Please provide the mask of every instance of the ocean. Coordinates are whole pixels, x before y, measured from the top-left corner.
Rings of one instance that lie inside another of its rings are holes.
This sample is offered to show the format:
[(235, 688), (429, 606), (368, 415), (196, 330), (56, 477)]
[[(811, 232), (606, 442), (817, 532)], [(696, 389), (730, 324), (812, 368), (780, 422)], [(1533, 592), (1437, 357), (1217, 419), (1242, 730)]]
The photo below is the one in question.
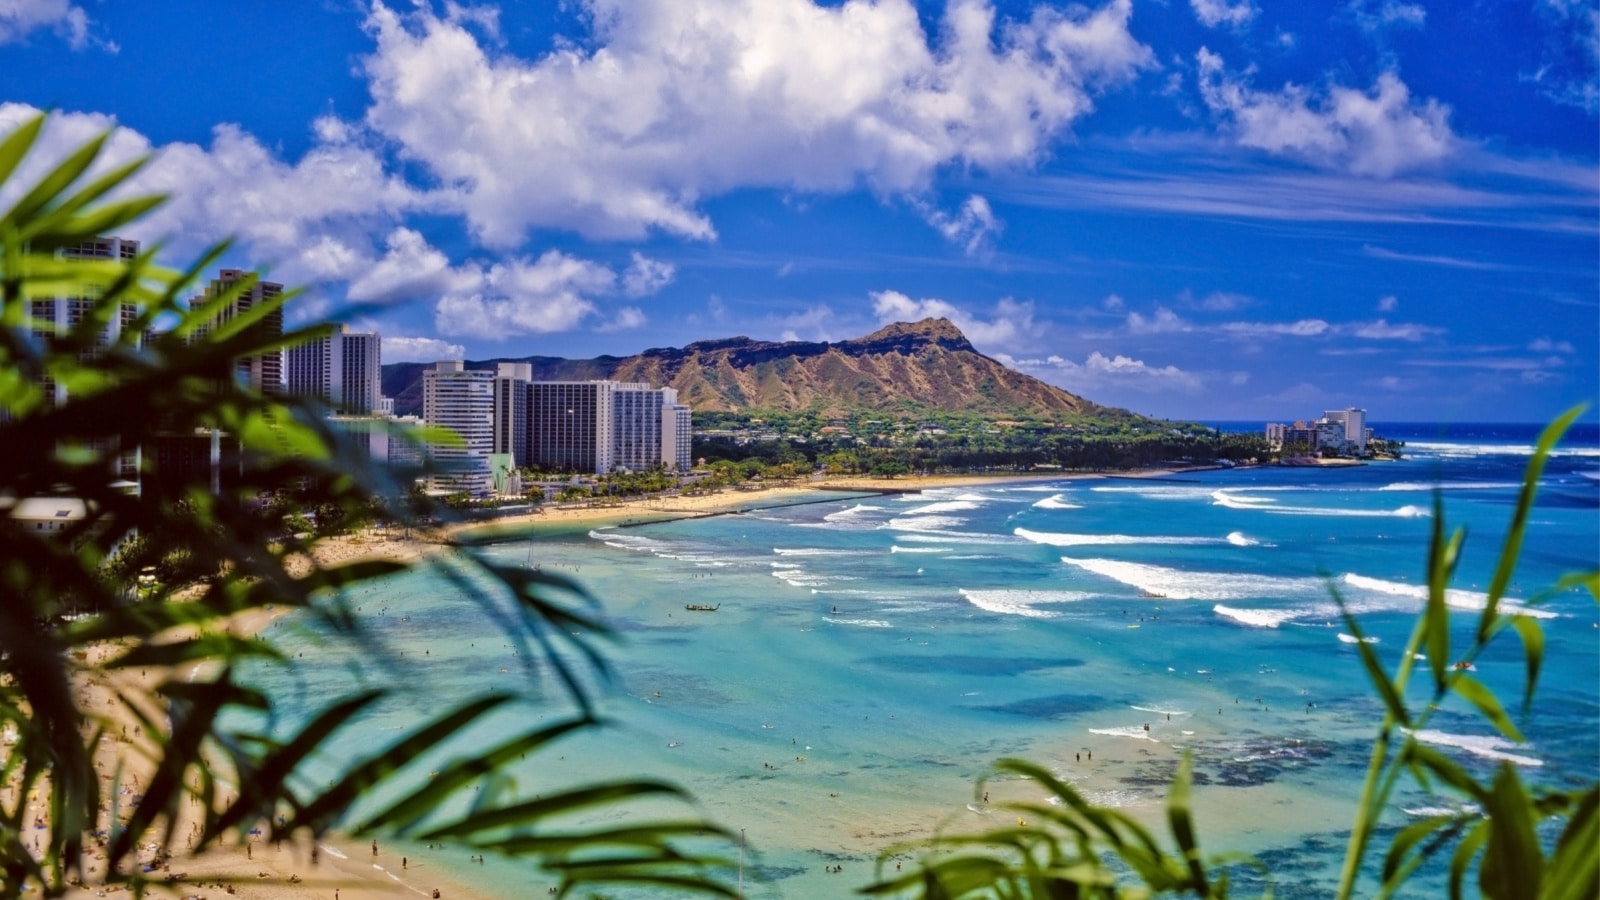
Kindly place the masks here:
[[(1469, 535), (1452, 602), (1463, 643), (1484, 597), (1537, 426), (1379, 426), (1379, 433), (1409, 442), (1406, 460), (1339, 469), (1239, 468), (1154, 477), (1015, 482), (886, 496), (824, 495), (819, 502), (706, 518), (505, 541), (489, 551), (504, 563), (572, 575), (593, 595), (621, 640), (606, 650), (618, 677), (597, 691), (607, 723), (514, 766), (507, 789), (523, 795), (601, 778), (652, 776), (681, 784), (697, 798), (697, 812), (745, 836), (744, 885), (749, 898), (844, 898), (870, 879), (880, 849), (939, 829), (1009, 824), (1000, 800), (1038, 798), (1029, 782), (978, 783), (997, 758), (1018, 756), (1043, 764), (1090, 797), (1159, 825), (1165, 790), (1183, 750), (1194, 753), (1196, 814), (1204, 850), (1251, 853), (1270, 867), (1279, 897), (1327, 896), (1333, 888), (1381, 709), (1329, 593), (1340, 592), (1391, 668), (1419, 611), (1434, 497)], [(271, 633), (300, 667), (256, 672), (285, 721), (357, 681), (402, 686), (396, 697), (338, 737), (333, 754), (359, 753), (471, 693), (526, 685), (529, 654), (501, 631), (492, 602), (440, 576), (413, 573), (349, 597), (372, 637), (368, 654), (353, 656), (318, 623), (290, 617)], [(1566, 787), (1591, 782), (1600, 767), (1600, 636), (1594, 599), (1568, 591), (1527, 606), (1547, 633), (1545, 669), (1524, 745), (1509, 745), (1456, 702), (1437, 715), (1424, 739), (1480, 774), (1509, 759), (1530, 782)], [(1511, 596), (1523, 604), (1570, 571), (1595, 567), (1600, 556), (1600, 437), (1585, 425), (1549, 460)], [(498, 897), (529, 897), (555, 881), (522, 862), (468, 863), (466, 849), (394, 846)], [(1477, 676), (1514, 705), (1524, 677), (1519, 645), (1511, 638), (1479, 660)], [(545, 705), (526, 705), (461, 739), (470, 748), (571, 707), (547, 678)], [(1454, 801), (1403, 790), (1384, 821), (1391, 830)], [(1418, 881), (1417, 896), (1440, 883), (1433, 871)]]

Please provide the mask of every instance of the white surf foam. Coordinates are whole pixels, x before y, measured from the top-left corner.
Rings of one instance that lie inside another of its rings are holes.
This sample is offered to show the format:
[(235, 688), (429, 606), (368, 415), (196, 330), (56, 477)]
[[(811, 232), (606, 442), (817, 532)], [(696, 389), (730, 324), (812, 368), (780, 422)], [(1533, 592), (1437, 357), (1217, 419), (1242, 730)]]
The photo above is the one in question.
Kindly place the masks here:
[(918, 532), (940, 532), (958, 527), (966, 522), (965, 518), (937, 515), (917, 515), (915, 516), (899, 516), (889, 520), (883, 527), (890, 530)]
[(1057, 617), (1061, 613), (1037, 608), (1042, 605), (1068, 603), (1091, 599), (1094, 595), (1086, 592), (1013, 589), (1000, 589), (978, 590), (958, 589), (959, 594), (974, 606), (989, 612), (1007, 615), (1016, 615), (1035, 618)]
[(1130, 738), (1150, 741), (1156, 743), (1162, 743), (1140, 726), (1129, 726), (1125, 727), (1105, 728), (1090, 728), (1089, 733), (1106, 736)]
[(1018, 527), (1012, 532), (1017, 536), (1034, 543), (1052, 546), (1121, 545), (1211, 545), (1225, 543), (1224, 539), (1218, 538), (1156, 535), (1152, 536), (1141, 536), (1114, 534), (1086, 534), (1039, 532)]
[(773, 553), (777, 555), (803, 557), (839, 556), (858, 556), (873, 555), (871, 551), (830, 548), (773, 548)]
[[(1532, 456), (1537, 448), (1532, 444), (1463, 443), (1424, 441), (1407, 441), (1406, 450), (1408, 454), (1414, 456), (1422, 454), (1456, 458), (1462, 458), (1492, 455)], [(1569, 446), (1557, 446), (1549, 453), (1553, 457), (1600, 457), (1600, 447), (1590, 446)]]
[(851, 507), (822, 516), (825, 521), (838, 521), (853, 518), (869, 512), (886, 510), (886, 507), (864, 504), (857, 504)]
[[(1370, 577), (1348, 572), (1342, 579), (1347, 586), (1386, 595), (1399, 597), (1418, 602), (1426, 602), (1428, 595), (1427, 586), (1408, 584)], [(1487, 604), (1488, 598), (1486, 593), (1451, 588), (1446, 590), (1445, 601), (1449, 607), (1467, 610), (1482, 610)], [(1508, 598), (1503, 598), (1499, 607), (1504, 611), (1544, 619), (1555, 618), (1557, 614), (1546, 610), (1530, 608)]]
[(1222, 572), (1189, 571), (1148, 564), (1106, 559), (1062, 557), (1063, 563), (1133, 587), (1148, 595), (1157, 595), (1161, 598), (1224, 601), (1252, 597), (1282, 598), (1290, 596), (1311, 597), (1326, 593), (1326, 584), (1316, 577), (1282, 577)]
[(1363, 643), (1372, 644), (1376, 644), (1380, 642), (1379, 638), (1375, 636), (1367, 636), (1360, 638), (1342, 632), (1337, 635), (1338, 640), (1344, 643), (1351, 644)]
[(936, 546), (926, 547), (905, 547), (898, 545), (892, 545), (890, 549), (892, 553), (914, 553), (925, 554), (944, 553), (948, 552), (953, 548)]
[(1381, 492), (1431, 492), (1435, 490), (1473, 490), (1516, 489), (1521, 487), (1519, 482), (1463, 482), (1441, 482), (1437, 483), (1421, 482), (1395, 482), (1375, 489)]
[(1455, 747), (1485, 758), (1508, 761), (1521, 766), (1543, 766), (1543, 761), (1536, 758), (1505, 752), (1506, 750), (1527, 747), (1527, 745), (1519, 745), (1495, 736), (1485, 735), (1461, 735), (1430, 729), (1411, 733), (1417, 740), (1434, 745)]
[(1083, 505), (1067, 501), (1064, 494), (1058, 493), (1032, 504), (1033, 508), (1060, 510), (1082, 509)]
[(900, 542), (918, 542), (993, 545), (1022, 543), (1019, 539), (1010, 535), (982, 533), (969, 533), (936, 531), (928, 533), (902, 533), (895, 538)]
[(1303, 614), (1304, 610), (1254, 609), (1235, 608), (1219, 604), (1213, 607), (1213, 611), (1221, 616), (1252, 627), (1277, 628), (1283, 623), (1299, 617)]
[(1188, 716), (1192, 714), (1188, 711), (1179, 709), (1175, 703), (1169, 702), (1159, 702), (1146, 705), (1131, 705), (1132, 709), (1139, 711), (1172, 716)]
[(1240, 493), (1240, 489), (1220, 489), (1212, 493), (1213, 504), (1229, 509), (1261, 512), (1282, 515), (1376, 518), (1408, 518), (1431, 517), (1431, 511), (1426, 507), (1410, 504), (1394, 509), (1366, 509), (1347, 507), (1286, 506), (1279, 504), (1275, 498), (1263, 497)]
[(874, 628), (893, 628), (892, 624), (886, 621), (873, 619), (853, 619), (824, 616), (823, 620), (832, 624)]
[(1226, 541), (1233, 546), (1246, 547), (1258, 546), (1262, 543), (1258, 540), (1247, 537), (1241, 532), (1235, 531), (1229, 533), (1226, 537)]
[(897, 512), (897, 517), (924, 516), (952, 512), (957, 512), (974, 510), (979, 508), (979, 503), (968, 500), (951, 500), (924, 504), (907, 510)]

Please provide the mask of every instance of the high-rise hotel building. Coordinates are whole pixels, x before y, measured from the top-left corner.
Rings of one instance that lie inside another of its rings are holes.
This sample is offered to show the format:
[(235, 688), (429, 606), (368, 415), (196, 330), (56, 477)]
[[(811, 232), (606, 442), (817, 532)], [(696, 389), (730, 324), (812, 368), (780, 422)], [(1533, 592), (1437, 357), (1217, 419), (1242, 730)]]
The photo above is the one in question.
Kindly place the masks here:
[(610, 381), (532, 381), (530, 363), (500, 363), (495, 378), (495, 452), (510, 454), (518, 466), (553, 472), (607, 474), (617, 470), (642, 471), (658, 466), (686, 472), (690, 465), (690, 409), (677, 403), (677, 392), (671, 388), (651, 388), (648, 384)]
[[(32, 337), (41, 344), (76, 334), (95, 313), (98, 302), (86, 286), (81, 292), (64, 296), (37, 298), (29, 301), (28, 307)], [(112, 344), (126, 340), (124, 332), (135, 327), (141, 311), (135, 304), (124, 303), (88, 335), (89, 342), (78, 349), (80, 359), (87, 362), (100, 357)], [(139, 253), (139, 241), (110, 236), (91, 239), (61, 250), (60, 255), (71, 258), (125, 261), (134, 259)], [(126, 448), (116, 455), (114, 467), (121, 478), (137, 478), (139, 466), (139, 448)], [(59, 407), (68, 401), (68, 389), (47, 376), (38, 381), (53, 407)], [(0, 409), (0, 418), (7, 414)]]
[(381, 338), (379, 334), (351, 332), (347, 325), (340, 325), (337, 332), (308, 343), (289, 348), (284, 353), (283, 365), (286, 392), (294, 395), (320, 398), (334, 414), (349, 416), (367, 416), (379, 412), (381, 395)]
[(480, 370), (466, 370), (461, 360), (439, 361), (433, 370), (424, 371), (423, 417), (427, 424), (449, 428), (462, 440), (456, 445), (436, 444), (430, 446), (429, 452), (434, 470), (428, 477), (430, 491), (466, 492), (476, 497), (489, 494), (493, 480), (488, 458), (494, 450), (495, 436), (494, 400), (495, 372)]
[[(203, 294), (189, 301), (192, 309), (209, 303), (243, 283), (248, 283), (232, 300), (217, 310), (210, 322), (195, 331), (195, 338), (203, 337), (212, 330), (280, 296), (284, 292), (281, 284), (259, 280), (255, 273), (237, 269), (222, 269)], [(283, 390), (283, 351), (273, 351), (241, 357), (236, 362), (236, 377), (240, 383), (266, 393), (277, 393)], [(255, 326), (264, 337), (275, 338), (283, 334), (283, 310), (281, 305), (269, 311)]]

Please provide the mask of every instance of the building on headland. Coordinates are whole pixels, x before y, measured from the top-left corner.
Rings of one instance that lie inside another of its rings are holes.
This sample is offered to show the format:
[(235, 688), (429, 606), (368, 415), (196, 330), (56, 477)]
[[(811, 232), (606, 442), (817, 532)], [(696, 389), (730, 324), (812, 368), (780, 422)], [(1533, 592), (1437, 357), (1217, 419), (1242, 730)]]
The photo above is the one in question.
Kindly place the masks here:
[(376, 333), (350, 332), (348, 325), (340, 325), (332, 334), (284, 350), (283, 368), (286, 392), (292, 395), (319, 398), (332, 414), (344, 416), (381, 415), (381, 336)]
[(1321, 418), (1311, 421), (1297, 421), (1290, 425), (1269, 422), (1266, 426), (1265, 436), (1270, 449), (1282, 452), (1286, 447), (1309, 453), (1326, 451), (1342, 455), (1359, 456), (1364, 454), (1372, 437), (1372, 430), (1366, 426), (1366, 409), (1347, 408), (1343, 410), (1325, 411)]
[(466, 369), (460, 359), (436, 362), (435, 369), (423, 372), (423, 418), (428, 425), (448, 428), (459, 438), (458, 442), (429, 444), (430, 471), (427, 477), (429, 491), (451, 493), (464, 492), (475, 497), (487, 496), (491, 492), (492, 480), (489, 458), (494, 451), (494, 372)]

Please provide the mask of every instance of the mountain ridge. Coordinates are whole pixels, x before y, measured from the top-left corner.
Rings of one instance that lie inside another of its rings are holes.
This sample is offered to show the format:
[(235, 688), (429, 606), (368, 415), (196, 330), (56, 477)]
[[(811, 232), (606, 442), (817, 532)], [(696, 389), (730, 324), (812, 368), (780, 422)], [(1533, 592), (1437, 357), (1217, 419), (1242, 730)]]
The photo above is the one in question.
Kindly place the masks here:
[[(929, 318), (916, 322), (893, 322), (863, 337), (834, 342), (764, 341), (742, 336), (695, 341), (683, 347), (650, 348), (630, 357), (603, 356), (582, 360), (535, 356), (467, 362), (468, 369), (492, 369), (500, 362), (529, 362), (535, 380), (576, 380), (609, 379), (674, 387), (681, 401), (699, 412), (812, 411), (835, 417), (861, 412), (896, 413), (957, 412), (1004, 418), (1118, 417), (1129, 413), (1099, 405), (1008, 367), (978, 351), (955, 324), (944, 318)], [(396, 413), (420, 412), (423, 362), (384, 365), (383, 392), (396, 400)]]

